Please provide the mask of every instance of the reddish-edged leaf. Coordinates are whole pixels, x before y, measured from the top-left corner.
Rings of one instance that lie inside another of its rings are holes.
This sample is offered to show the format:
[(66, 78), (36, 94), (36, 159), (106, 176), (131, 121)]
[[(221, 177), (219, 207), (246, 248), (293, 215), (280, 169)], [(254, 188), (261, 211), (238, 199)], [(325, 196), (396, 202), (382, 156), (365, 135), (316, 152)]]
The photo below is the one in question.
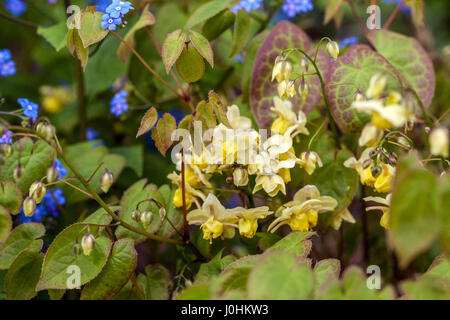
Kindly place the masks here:
[(152, 137), (154, 140), (157, 148), (164, 157), (167, 151), (173, 143), (172, 138), (171, 139), (172, 134), (176, 128), (176, 123), (174, 117), (168, 113), (165, 113), (161, 119), (160, 118), (156, 126), (152, 132)]
[(173, 65), (178, 59), (182, 52), (185, 44), (186, 37), (184, 33), (182, 33), (180, 29), (179, 29), (172, 32), (167, 35), (162, 46), (161, 54), (165, 67), (166, 72), (169, 73)]
[(152, 106), (145, 114), (141, 120), (141, 123), (139, 129), (137, 133), (136, 138), (144, 134), (153, 128), (158, 118), (158, 114), (156, 109)]
[(211, 66), (212, 68), (214, 65), (214, 60), (213, 51), (209, 42), (204, 36), (199, 33), (192, 30), (190, 32), (190, 38), (191, 42), (201, 56), (206, 59)]

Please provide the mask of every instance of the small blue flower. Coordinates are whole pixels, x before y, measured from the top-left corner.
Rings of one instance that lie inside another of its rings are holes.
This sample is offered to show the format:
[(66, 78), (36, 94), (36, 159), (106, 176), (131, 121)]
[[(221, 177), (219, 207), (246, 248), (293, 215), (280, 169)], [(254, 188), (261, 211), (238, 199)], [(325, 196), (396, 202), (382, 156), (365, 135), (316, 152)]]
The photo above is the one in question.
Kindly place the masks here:
[(5, 77), (14, 75), (16, 72), (16, 66), (14, 61), (12, 60), (7, 61), (2, 63), (0, 63), (0, 76)]
[(64, 178), (67, 174), (67, 170), (62, 164), (60, 160), (56, 158), (53, 164), (53, 167), (57, 169), (58, 169), (59, 175), (58, 173), (58, 178), (60, 179)]
[(5, 132), (0, 136), (0, 145), (7, 144), (11, 144), (12, 142), (12, 137), (13, 133), (9, 130)]
[(128, 92), (122, 90), (118, 92), (117, 92), (110, 102), (110, 112), (117, 117), (124, 113), (124, 112), (128, 110), (128, 105), (126, 97), (128, 96)]
[(23, 109), (23, 114), (28, 117), (32, 119), (37, 119), (38, 115), (38, 110), (39, 106), (35, 103), (31, 101), (26, 98), (20, 98), (19, 97), (18, 102), (24, 110)]
[(310, 11), (314, 9), (314, 4), (313, 6), (312, 0), (285, 0), (284, 4), (282, 5), (282, 9), (285, 14), (289, 17), (292, 18), (296, 16), (298, 14), (304, 12), (304, 13)]
[(114, 18), (107, 14), (104, 14), (102, 17), (101, 27), (104, 29), (107, 29), (111, 31), (115, 31), (117, 29), (117, 25), (118, 25), (122, 24), (122, 20), (119, 16), (119, 18)]
[(96, 5), (97, 7), (96, 11), (101, 12), (106, 12), (106, 8), (111, 4), (109, 0), (90, 0), (90, 4), (92, 5)]
[(263, 1), (264, 0), (241, 0), (239, 3), (234, 6), (233, 6), (232, 10), (235, 14), (241, 9), (243, 9), (249, 12), (253, 10), (257, 10), (260, 8)]
[(63, 195), (63, 191), (60, 189), (50, 189), (43, 198), (43, 202), (46, 208), (49, 213), (56, 217), (59, 215), (59, 209), (58, 205), (60, 206), (65, 204), (66, 203), (66, 199)]
[(3, 49), (1, 50), (0, 51), (0, 63), (2, 63), (10, 60), (12, 56), (11, 57), (11, 53), (9, 49)]
[(349, 37), (344, 39), (340, 44), (340, 49), (353, 45), (358, 43), (358, 37), (354, 36), (353, 37)]
[(87, 128), (86, 131), (86, 139), (87, 141), (91, 141), (95, 140), (99, 138), (99, 133), (93, 129), (91, 128)]
[(109, 17), (116, 18), (121, 18), (130, 11), (134, 9), (131, 4), (131, 2), (127, 1), (113, 0), (113, 2), (106, 8), (105, 12), (111, 16)]
[(25, 2), (21, 0), (6, 0), (5, 9), (10, 12), (13, 16), (19, 16), (27, 10), (27, 6)]

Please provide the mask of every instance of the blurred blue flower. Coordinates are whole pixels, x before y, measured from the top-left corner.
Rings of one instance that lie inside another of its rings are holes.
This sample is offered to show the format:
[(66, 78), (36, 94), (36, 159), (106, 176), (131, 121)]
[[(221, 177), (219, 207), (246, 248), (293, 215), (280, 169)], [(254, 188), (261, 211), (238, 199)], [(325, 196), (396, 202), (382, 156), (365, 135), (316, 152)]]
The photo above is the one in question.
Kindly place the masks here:
[(109, 0), (90, 0), (90, 4), (92, 5), (96, 5), (97, 7), (96, 11), (102, 12), (106, 12), (106, 8), (111, 4)]
[[(91, 128), (87, 128), (86, 131), (86, 140), (89, 141), (93, 141), (99, 139), (100, 137), (99, 133), (95, 130)], [(95, 147), (100, 146), (104, 145), (104, 143), (101, 139), (98, 143), (93, 145), (92, 148), (97, 148)]]
[(59, 216), (60, 211), (58, 206), (64, 205), (66, 203), (66, 199), (63, 195), (63, 191), (60, 189), (49, 189), (43, 198), (41, 204), (37, 205), (35, 210), (32, 216), (30, 217), (24, 215), (23, 209), (22, 208), (20, 219), (20, 223), (38, 222), (42, 222), (44, 218), (51, 220)]
[(0, 76), (4, 77), (14, 75), (16, 72), (16, 68), (15, 63), (11, 58), (11, 53), (9, 49), (3, 49), (1, 50), (0, 51)]
[(340, 49), (353, 45), (358, 43), (358, 37), (354, 36), (353, 37), (349, 37), (342, 40), (340, 44)]
[(12, 56), (11, 57), (11, 53), (9, 49), (4, 49), (0, 50), (0, 63), (6, 62), (6, 61), (10, 60)]
[(7, 144), (11, 144), (12, 142), (12, 132), (8, 130), (9, 131), (4, 132), (0, 137), (0, 145)]
[(56, 158), (53, 164), (53, 167), (57, 169), (58, 169), (58, 178), (60, 179), (64, 178), (67, 174), (67, 170), (62, 164), (60, 160)]
[(120, 91), (116, 93), (110, 102), (110, 112), (117, 117), (118, 117), (126, 111), (128, 110), (128, 105), (127, 100), (128, 92), (124, 91), (125, 90), (120, 90)]
[(24, 110), (23, 109), (23, 114), (28, 117), (32, 119), (37, 119), (38, 117), (38, 110), (39, 106), (35, 103), (26, 98), (20, 98), (19, 97), (18, 102)]
[(19, 16), (27, 10), (27, 6), (25, 2), (22, 0), (6, 0), (5, 7), (5, 9), (9, 12), (14, 16)]
[(106, 8), (105, 12), (112, 18), (121, 18), (130, 11), (134, 9), (132, 6), (131, 2), (127, 1), (116, 0), (112, 0), (114, 1)]
[(312, 0), (285, 0), (284, 4), (282, 5), (282, 9), (285, 14), (289, 17), (292, 18), (296, 16), (297, 14), (310, 11), (314, 9), (314, 4), (313, 6)]
[(232, 10), (235, 14), (241, 9), (243, 9), (249, 12), (252, 10), (257, 10), (260, 8), (263, 1), (264, 0), (241, 0), (239, 3), (234, 6), (233, 6)]

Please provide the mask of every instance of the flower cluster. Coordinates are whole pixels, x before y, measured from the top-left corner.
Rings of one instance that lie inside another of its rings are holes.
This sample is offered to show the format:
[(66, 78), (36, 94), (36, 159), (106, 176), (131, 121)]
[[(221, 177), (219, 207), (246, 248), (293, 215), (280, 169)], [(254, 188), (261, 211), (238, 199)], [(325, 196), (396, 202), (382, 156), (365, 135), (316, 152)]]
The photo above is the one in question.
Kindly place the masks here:
[(203, 232), (203, 238), (211, 241), (216, 238), (233, 238), (235, 234), (235, 229), (237, 228), (242, 236), (249, 238), (252, 238), (256, 233), (258, 226), (258, 219), (262, 219), (273, 213), (266, 206), (249, 209), (238, 207), (231, 209), (226, 209), (214, 195), (210, 193), (203, 203), (202, 207), (191, 211), (188, 213), (187, 218), (189, 224), (195, 224), (200, 225)]
[(305, 13), (314, 9), (314, 4), (313, 6), (312, 0), (285, 0), (284, 4), (282, 5), (282, 9), (285, 14), (290, 18), (294, 18), (297, 14), (301, 13)]
[(14, 75), (16, 72), (16, 67), (15, 63), (11, 58), (11, 53), (9, 49), (3, 49), (1, 50), (0, 51), (0, 76), (3, 77)]
[(19, 97), (18, 102), (23, 109), (23, 114), (27, 117), (31, 119), (32, 119), (32, 121), (36, 120), (38, 117), (38, 112), (39, 106), (35, 103), (26, 98), (20, 98)]
[(232, 9), (233, 12), (236, 13), (241, 9), (243, 9), (249, 12), (253, 10), (257, 10), (261, 7), (263, 0), (241, 0), (238, 4), (234, 5)]
[(54, 218), (58, 217), (60, 211), (59, 206), (66, 204), (66, 198), (65, 198), (61, 189), (49, 189), (43, 197), (41, 204), (37, 205), (32, 216), (26, 216), (22, 209), (22, 214), (20, 218), (21, 223), (38, 222), (42, 222), (44, 218), (49, 222), (52, 222)]
[(5, 7), (5, 9), (9, 12), (14, 16), (19, 16), (27, 10), (27, 4), (22, 0), (6, 0)]
[(122, 24), (124, 16), (130, 11), (134, 9), (129, 1), (114, 0), (110, 5), (105, 8), (105, 13), (102, 17), (102, 21), (101, 26), (103, 29), (107, 29), (111, 31), (116, 30), (117, 26)]
[(114, 95), (114, 96), (110, 102), (110, 112), (117, 117), (118, 117), (122, 114), (128, 110), (128, 105), (127, 100), (128, 92), (122, 90), (118, 92)]
[[(12, 135), (13, 135), (12, 131), (6, 130), (8, 131), (4, 131), (0, 136), (0, 145), (11, 144), (12, 142)], [(1, 127), (0, 129), (1, 130)], [(1, 132), (3, 131), (0, 131)]]
[(52, 166), (53, 166), (53, 168), (57, 170), (58, 174), (58, 179), (60, 179), (64, 178), (67, 174), (67, 170), (62, 164), (60, 160), (56, 158)]

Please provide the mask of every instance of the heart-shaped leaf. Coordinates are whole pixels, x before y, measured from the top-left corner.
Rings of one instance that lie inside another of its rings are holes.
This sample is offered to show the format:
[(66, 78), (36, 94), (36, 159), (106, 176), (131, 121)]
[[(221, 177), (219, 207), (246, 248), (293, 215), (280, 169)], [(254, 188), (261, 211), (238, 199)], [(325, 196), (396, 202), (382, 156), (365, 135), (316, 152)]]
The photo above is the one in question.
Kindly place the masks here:
[(146, 114), (142, 117), (140, 126), (138, 131), (136, 135), (136, 138), (144, 134), (153, 128), (153, 127), (158, 119), (158, 115), (157, 110), (153, 107), (152, 107), (145, 113)]
[(162, 118), (160, 118), (156, 126), (152, 132), (152, 137), (155, 142), (155, 144), (160, 153), (164, 156), (169, 148), (173, 143), (172, 138), (172, 134), (176, 128), (176, 123), (174, 117), (168, 113), (165, 113)]
[(180, 56), (182, 52), (185, 45), (186, 37), (184, 33), (182, 33), (180, 29), (178, 29), (168, 34), (165, 39), (163, 43), (161, 53), (164, 65), (167, 73), (171, 70), (172, 66), (173, 66)]
[(84, 48), (90, 47), (89, 46), (98, 42), (105, 38), (109, 31), (101, 27), (102, 17), (105, 14), (102, 12), (95, 12), (85, 11), (81, 13), (80, 28), (78, 31)]

